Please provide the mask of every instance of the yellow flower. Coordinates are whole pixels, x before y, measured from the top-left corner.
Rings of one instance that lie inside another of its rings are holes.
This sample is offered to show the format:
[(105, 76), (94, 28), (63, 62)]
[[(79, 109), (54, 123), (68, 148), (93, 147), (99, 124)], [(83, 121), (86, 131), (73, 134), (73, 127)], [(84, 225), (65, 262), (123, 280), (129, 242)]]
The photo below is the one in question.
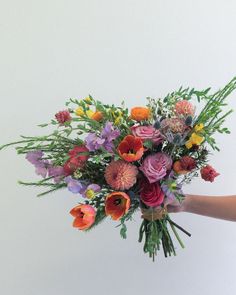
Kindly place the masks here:
[(86, 113), (87, 117), (90, 118), (92, 117), (95, 112), (91, 110), (87, 110)]
[(114, 124), (117, 125), (119, 125), (121, 120), (122, 120), (122, 116), (118, 116), (115, 120)]
[(192, 144), (191, 140), (188, 140), (185, 144), (186, 148), (189, 149), (191, 148), (193, 144)]
[(194, 144), (199, 145), (204, 141), (204, 137), (199, 135), (195, 133), (191, 133), (193, 134), (191, 135), (190, 139), (193, 145)]
[(194, 129), (197, 133), (198, 132), (202, 130), (204, 126), (203, 123), (202, 123), (195, 125)]
[(93, 189), (88, 189), (85, 194), (88, 199), (93, 199), (95, 197), (95, 193)]
[(189, 149), (194, 145), (199, 145), (203, 142), (205, 138), (204, 137), (199, 135), (195, 133), (192, 133), (190, 138), (185, 144), (185, 146)]
[(90, 97), (86, 97), (85, 99), (84, 97), (84, 101), (89, 104), (93, 101), (92, 100)]
[(75, 111), (75, 112), (77, 116), (81, 116), (84, 115), (84, 112), (82, 107), (78, 107)]

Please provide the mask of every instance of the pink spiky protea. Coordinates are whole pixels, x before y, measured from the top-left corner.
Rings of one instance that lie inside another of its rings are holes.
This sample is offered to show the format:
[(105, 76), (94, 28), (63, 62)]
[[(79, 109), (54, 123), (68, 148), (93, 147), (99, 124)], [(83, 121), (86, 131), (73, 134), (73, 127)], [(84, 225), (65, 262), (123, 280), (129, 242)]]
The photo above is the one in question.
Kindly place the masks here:
[(137, 167), (133, 165), (122, 160), (117, 160), (119, 161), (112, 161), (106, 168), (105, 173), (105, 177), (106, 181), (113, 189), (118, 190), (123, 190), (131, 188), (136, 182), (137, 178), (138, 171)]
[(189, 115), (193, 116), (195, 112), (195, 109), (193, 105), (187, 100), (180, 100), (182, 101), (178, 101), (175, 105), (175, 113), (179, 115), (183, 115), (185, 116)]
[(167, 131), (169, 129), (174, 133), (183, 133), (187, 127), (182, 119), (178, 118), (167, 118), (161, 121), (161, 129), (163, 129), (163, 132)]
[(68, 110), (63, 110), (65, 111), (61, 111), (55, 114), (55, 116), (59, 124), (60, 123), (62, 126), (65, 122), (69, 122), (71, 121), (71, 117), (70, 114)]

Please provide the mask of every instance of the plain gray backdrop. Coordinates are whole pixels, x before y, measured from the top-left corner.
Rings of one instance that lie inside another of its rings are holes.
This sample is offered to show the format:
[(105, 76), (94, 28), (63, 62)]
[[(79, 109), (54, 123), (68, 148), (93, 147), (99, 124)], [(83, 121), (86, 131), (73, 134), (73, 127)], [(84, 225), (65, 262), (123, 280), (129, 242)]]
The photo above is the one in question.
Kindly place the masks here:
[[(236, 74), (236, 2), (228, 0), (221, 1), (213, 0), (200, 1), (140, 0), (86, 0), (43, 0), (39, 1), (29, 0), (0, 0), (0, 138), (0, 144), (15, 140), (21, 135), (36, 135), (46, 132), (35, 125), (50, 121), (56, 112), (64, 108), (64, 101), (71, 97), (82, 98), (90, 94), (106, 103), (110, 102), (120, 104), (124, 98), (128, 106), (143, 105), (147, 96), (160, 97), (182, 85), (203, 89), (209, 86), (216, 90), (223, 86)], [(0, 224), (0, 293), (6, 295), (114, 294), (175, 294), (208, 295), (233, 294), (236, 289), (235, 273), (236, 253), (236, 223), (186, 213), (172, 214), (172, 218), (192, 233), (191, 239), (181, 234), (186, 247), (183, 251), (177, 244), (177, 256), (165, 259), (160, 252), (155, 263), (142, 253), (142, 245), (137, 243), (140, 214), (136, 214), (134, 222), (128, 224), (128, 237), (126, 241), (121, 239), (115, 222), (108, 220), (92, 232), (86, 234), (72, 228), (72, 218), (69, 214), (70, 209), (77, 204), (78, 198), (66, 190), (37, 199), (38, 189), (18, 186), (16, 180), (31, 180), (35, 179), (33, 167), (22, 157), (18, 157), (13, 148), (0, 152), (1, 173)], [(236, 116), (234, 112), (227, 120), (226, 126), (231, 128), (231, 135), (216, 135), (221, 151), (210, 156), (211, 163), (221, 175), (211, 184), (197, 179), (183, 189), (187, 193), (218, 195), (236, 194), (236, 161), (235, 157), (236, 143)], [(236, 108), (236, 92), (227, 99), (231, 108)]]

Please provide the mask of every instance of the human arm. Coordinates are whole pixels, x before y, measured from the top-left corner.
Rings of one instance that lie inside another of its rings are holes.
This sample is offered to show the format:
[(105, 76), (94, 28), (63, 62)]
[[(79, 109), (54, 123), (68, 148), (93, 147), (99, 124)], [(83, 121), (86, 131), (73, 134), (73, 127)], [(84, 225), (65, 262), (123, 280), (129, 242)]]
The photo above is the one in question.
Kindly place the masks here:
[[(215, 218), (227, 220), (232, 221), (236, 221), (236, 195), (219, 196), (197, 195), (189, 194), (185, 194), (185, 197), (181, 204), (177, 200), (167, 204), (167, 210), (169, 213), (176, 212), (186, 212)], [(143, 212), (143, 218), (150, 219), (150, 213)]]

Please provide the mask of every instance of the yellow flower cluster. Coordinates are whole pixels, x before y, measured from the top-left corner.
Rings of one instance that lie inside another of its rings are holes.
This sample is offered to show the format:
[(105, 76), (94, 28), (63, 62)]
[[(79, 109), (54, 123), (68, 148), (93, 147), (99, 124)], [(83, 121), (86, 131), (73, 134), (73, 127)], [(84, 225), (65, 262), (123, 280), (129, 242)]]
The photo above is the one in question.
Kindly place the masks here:
[(195, 125), (194, 130), (195, 132), (192, 133), (190, 138), (189, 139), (185, 144), (185, 146), (189, 149), (194, 145), (199, 145), (203, 142), (205, 138), (200, 134), (203, 130), (204, 126), (201, 122), (200, 124)]
[(91, 119), (98, 121), (100, 121), (103, 117), (102, 113), (98, 111), (94, 111), (89, 108), (92, 103), (92, 101), (91, 97), (87, 97), (82, 100), (87, 104), (87, 110), (84, 110), (84, 108), (80, 106), (75, 110), (75, 114), (80, 117), (82, 116), (86, 116)]

